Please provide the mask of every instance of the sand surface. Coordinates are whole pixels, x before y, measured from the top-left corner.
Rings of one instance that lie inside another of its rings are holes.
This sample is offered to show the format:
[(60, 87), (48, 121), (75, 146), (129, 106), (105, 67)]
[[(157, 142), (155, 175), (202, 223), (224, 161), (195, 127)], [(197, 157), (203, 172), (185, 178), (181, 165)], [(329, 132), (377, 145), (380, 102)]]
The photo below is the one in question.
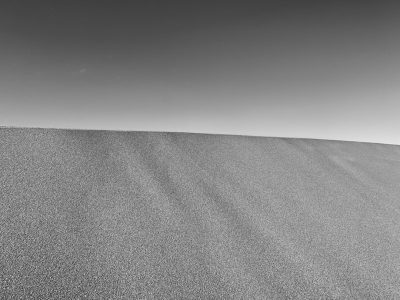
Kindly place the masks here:
[(2, 128), (0, 134), (0, 299), (400, 299), (400, 146), (350, 142), (196, 134)]

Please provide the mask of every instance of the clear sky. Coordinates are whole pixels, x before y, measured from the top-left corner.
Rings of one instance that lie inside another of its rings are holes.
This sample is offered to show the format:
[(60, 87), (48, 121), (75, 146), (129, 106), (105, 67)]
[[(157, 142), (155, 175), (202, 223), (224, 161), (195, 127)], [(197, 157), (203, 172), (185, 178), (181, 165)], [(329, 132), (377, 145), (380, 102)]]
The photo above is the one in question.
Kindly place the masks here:
[(131, 1), (73, 0), (31, 1), (9, 0), (3, 1), (0, 11), (0, 125), (67, 128), (175, 131), (335, 139), (400, 144), (400, 5), (393, 1), (256, 1), (263, 4), (250, 1)]

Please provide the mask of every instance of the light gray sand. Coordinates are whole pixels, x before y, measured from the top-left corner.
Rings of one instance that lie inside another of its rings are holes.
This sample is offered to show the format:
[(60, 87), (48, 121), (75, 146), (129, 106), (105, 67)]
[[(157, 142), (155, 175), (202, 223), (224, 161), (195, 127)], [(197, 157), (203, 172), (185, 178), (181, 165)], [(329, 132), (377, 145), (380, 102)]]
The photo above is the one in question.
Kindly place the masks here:
[(2, 128), (0, 135), (0, 299), (307, 299), (400, 299), (400, 146), (349, 142), (193, 134), (88, 131)]

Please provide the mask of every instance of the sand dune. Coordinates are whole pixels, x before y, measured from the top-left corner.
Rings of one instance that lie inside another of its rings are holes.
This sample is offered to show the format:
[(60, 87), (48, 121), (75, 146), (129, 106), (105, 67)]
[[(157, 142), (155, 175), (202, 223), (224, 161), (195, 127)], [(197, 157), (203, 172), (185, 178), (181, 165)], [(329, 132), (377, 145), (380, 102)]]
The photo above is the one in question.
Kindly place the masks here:
[(0, 299), (400, 299), (400, 146), (336, 141), (172, 133), (158, 133), (2, 128), (0, 132)]

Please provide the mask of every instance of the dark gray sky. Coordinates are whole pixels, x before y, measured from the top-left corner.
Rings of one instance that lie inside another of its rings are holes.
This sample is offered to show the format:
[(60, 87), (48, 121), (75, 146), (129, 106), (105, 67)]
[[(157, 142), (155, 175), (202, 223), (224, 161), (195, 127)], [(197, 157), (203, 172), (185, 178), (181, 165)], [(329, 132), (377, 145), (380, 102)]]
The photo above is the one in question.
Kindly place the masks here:
[(400, 144), (400, 6), (394, 1), (263, 1), (263, 5), (247, 1), (91, 1), (27, 1), (10, 0), (2, 2), (0, 13), (0, 125), (103, 129), (180, 131), (353, 140)]

